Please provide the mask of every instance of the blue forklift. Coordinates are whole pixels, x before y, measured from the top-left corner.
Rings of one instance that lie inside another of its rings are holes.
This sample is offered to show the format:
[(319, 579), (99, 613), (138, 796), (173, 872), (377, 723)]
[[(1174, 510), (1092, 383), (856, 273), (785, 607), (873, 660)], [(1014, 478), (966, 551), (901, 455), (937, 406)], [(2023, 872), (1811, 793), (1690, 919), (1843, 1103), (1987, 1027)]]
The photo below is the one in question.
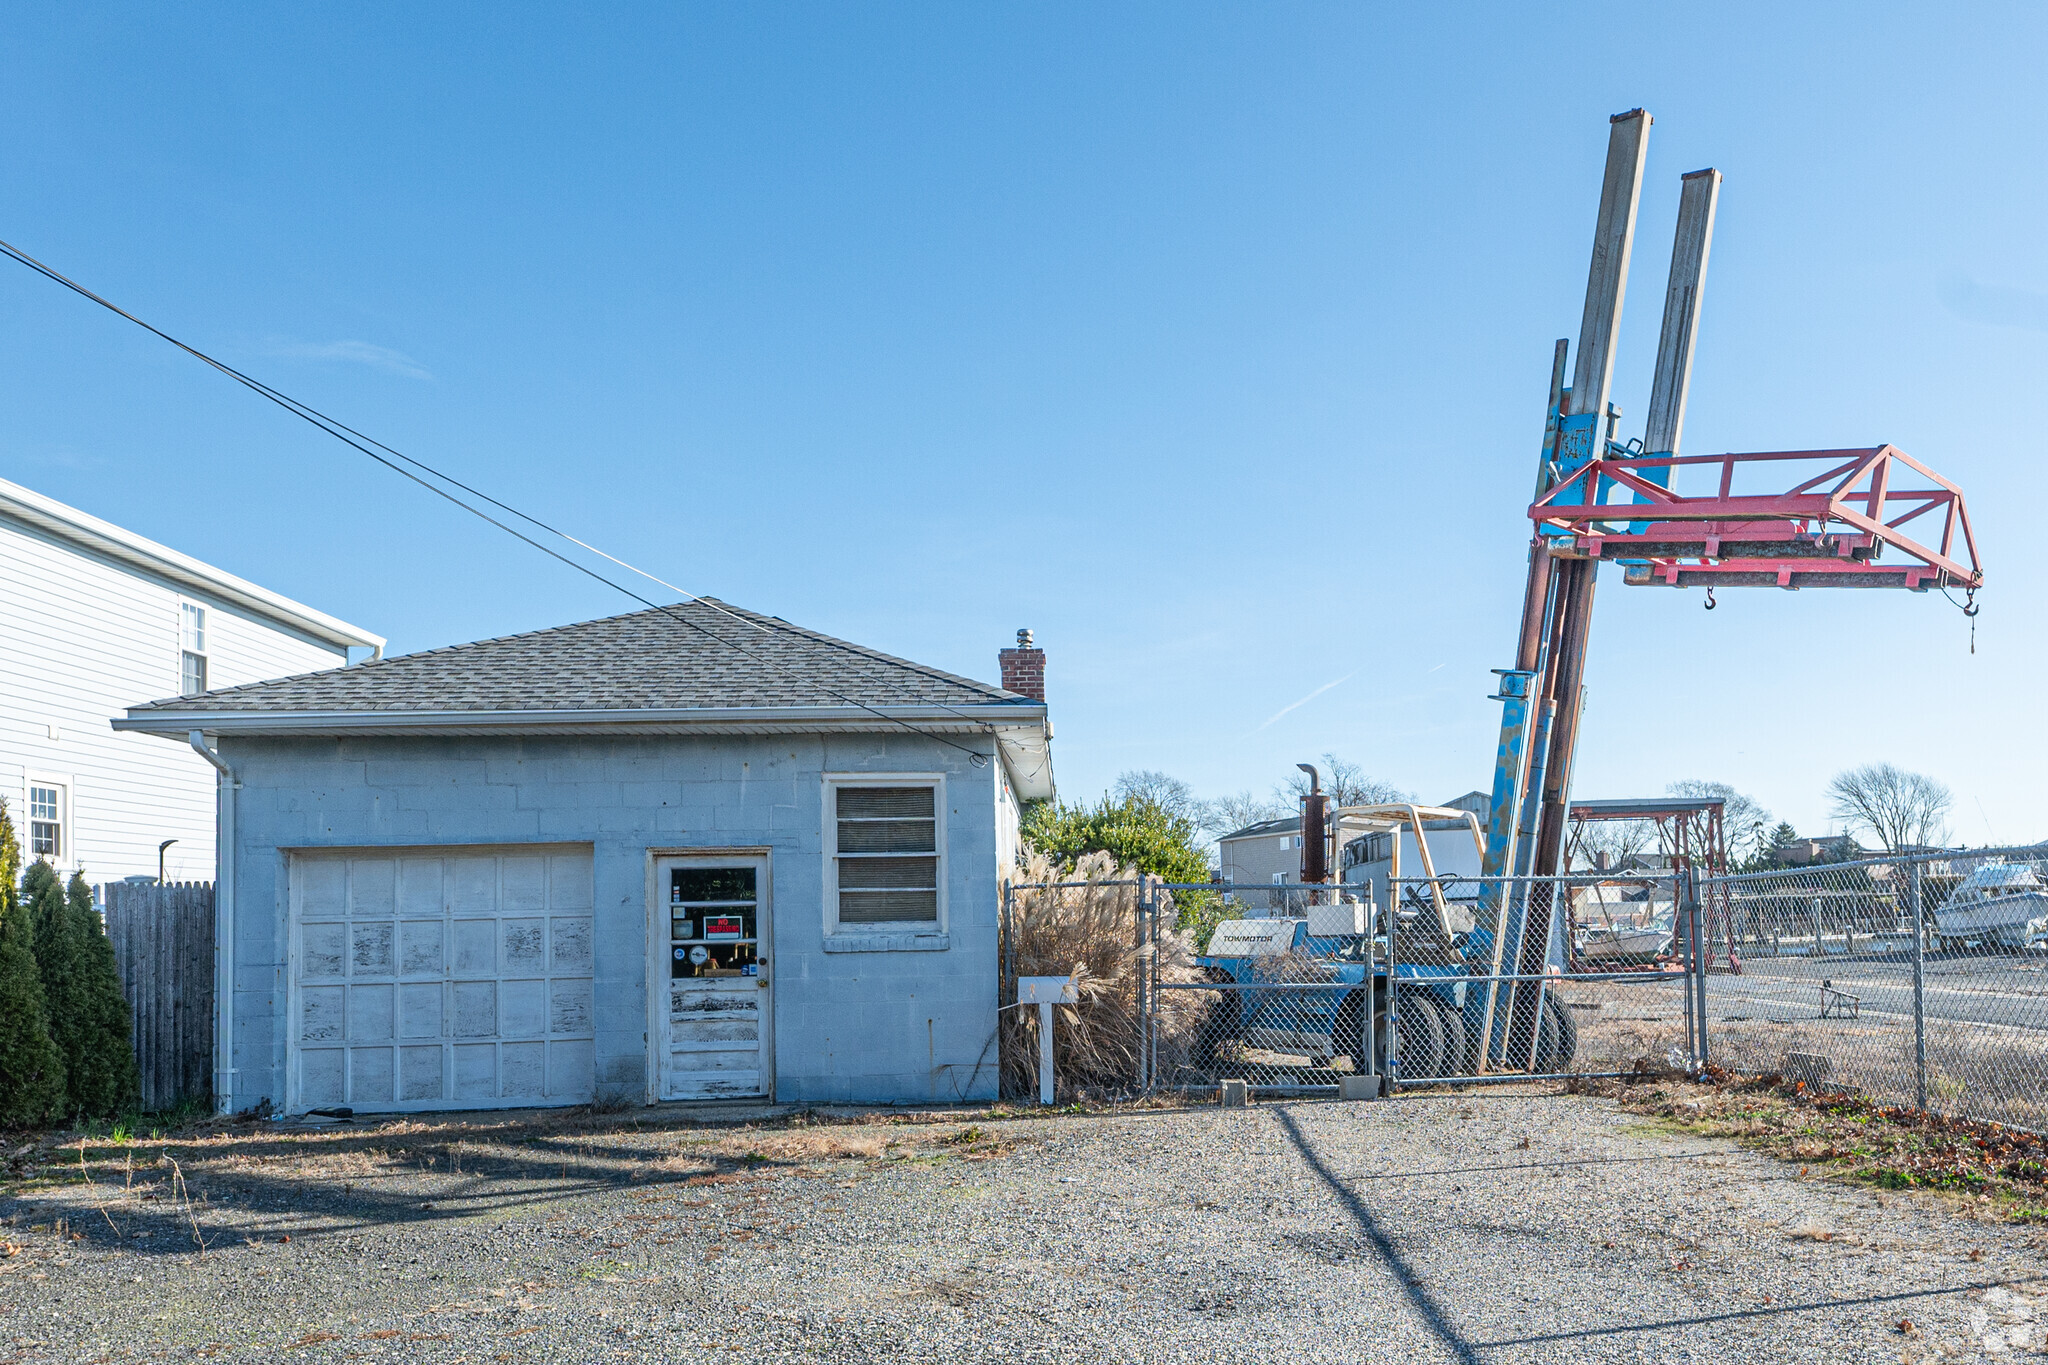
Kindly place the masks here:
[[(1221, 990), (1197, 1038), (1195, 1063), (1210, 1070), (1263, 1053), (1275, 1060), (1252, 1063), (1264, 1071), (1291, 1075), (1293, 1085), (1332, 1084), (1342, 1074), (1380, 1077), (1382, 1094), (1395, 1080), (1471, 1077), (1481, 1074), (1554, 1074), (1567, 1069), (1577, 1048), (1577, 1027), (1558, 994), (1532, 982), (1491, 988), (1499, 972), (1495, 941), (1477, 895), (1455, 896), (1456, 879), (1437, 876), (1424, 825), (1462, 817), (1480, 839), (1476, 818), (1465, 812), (1402, 803), (1331, 810), (1313, 766), (1303, 764), (1312, 788), (1303, 803), (1300, 884), (1252, 892), (1270, 898), (1269, 914), (1219, 923), (1197, 963)], [(1399, 904), (1375, 902), (1369, 885), (1328, 881), (1327, 841), (1349, 823), (1380, 829), (1406, 827), (1421, 855), (1424, 877), (1403, 885), (1399, 875), (1399, 836), (1389, 887), (1399, 887)], [(1482, 1060), (1481, 1041), (1491, 1032), (1495, 1042)], [(1533, 1015), (1534, 1028), (1509, 1023)]]

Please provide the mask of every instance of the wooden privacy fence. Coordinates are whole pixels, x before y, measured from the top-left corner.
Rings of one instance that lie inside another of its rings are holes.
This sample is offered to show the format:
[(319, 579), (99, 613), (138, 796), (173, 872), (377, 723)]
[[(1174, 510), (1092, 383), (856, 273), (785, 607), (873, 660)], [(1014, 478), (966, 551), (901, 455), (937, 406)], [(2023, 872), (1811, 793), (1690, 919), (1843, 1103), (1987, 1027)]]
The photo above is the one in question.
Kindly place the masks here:
[(186, 1099), (204, 1100), (211, 1095), (214, 1039), (214, 889), (211, 883), (150, 884), (110, 883), (103, 888), (106, 926), (133, 1020), (133, 1043), (140, 1073), (143, 1108), (167, 1109)]

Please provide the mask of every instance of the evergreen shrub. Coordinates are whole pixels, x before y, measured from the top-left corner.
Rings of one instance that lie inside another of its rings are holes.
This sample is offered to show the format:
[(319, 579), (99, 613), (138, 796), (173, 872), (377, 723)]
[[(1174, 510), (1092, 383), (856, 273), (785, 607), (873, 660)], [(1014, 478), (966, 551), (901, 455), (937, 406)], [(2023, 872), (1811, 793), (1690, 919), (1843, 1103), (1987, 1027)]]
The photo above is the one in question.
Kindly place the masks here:
[(29, 912), (16, 891), (21, 852), (4, 801), (0, 801), (0, 1126), (14, 1128), (45, 1127), (63, 1116), (67, 1101), (63, 1057), (50, 1032), (48, 1014), (34, 950), (34, 930)]

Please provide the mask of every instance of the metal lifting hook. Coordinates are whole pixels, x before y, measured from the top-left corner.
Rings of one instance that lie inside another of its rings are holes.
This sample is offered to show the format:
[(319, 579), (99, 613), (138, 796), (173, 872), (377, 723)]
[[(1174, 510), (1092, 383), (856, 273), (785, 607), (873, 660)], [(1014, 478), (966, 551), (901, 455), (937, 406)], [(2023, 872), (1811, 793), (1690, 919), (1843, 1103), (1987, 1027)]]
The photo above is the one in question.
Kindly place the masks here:
[(1711, 586), (1706, 589), (1704, 609), (1710, 611), (1716, 609), (1716, 604), (1714, 590)]
[(1975, 619), (1980, 609), (1978, 605), (1974, 603), (1974, 588), (1968, 588), (1966, 592), (1965, 604), (1962, 608), (1962, 613), (1970, 622), (1970, 654), (1974, 656), (1975, 650)]

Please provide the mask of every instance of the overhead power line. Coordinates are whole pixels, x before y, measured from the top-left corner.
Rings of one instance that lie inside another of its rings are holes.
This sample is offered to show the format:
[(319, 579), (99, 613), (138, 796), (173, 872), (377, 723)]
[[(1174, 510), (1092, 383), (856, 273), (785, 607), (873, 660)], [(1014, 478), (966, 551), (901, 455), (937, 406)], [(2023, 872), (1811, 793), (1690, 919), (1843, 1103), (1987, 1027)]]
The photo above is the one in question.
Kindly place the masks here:
[[(176, 338), (9, 243), (0, 240), (0, 253), (125, 319), (240, 384), (395, 473), (553, 559), (765, 667), (814, 686), (836, 700), (914, 733), (959, 750), (978, 766), (987, 764), (989, 756), (846, 695), (797, 669), (765, 657), (527, 535), (423, 476), (431, 477), (742, 624), (766, 631), (768, 627), (668, 582), (351, 427)], [(985, 723), (943, 702), (935, 705), (970, 722)], [(860, 652), (845, 646), (845, 652), (861, 659)], [(808, 634), (791, 631), (817, 644)]]

